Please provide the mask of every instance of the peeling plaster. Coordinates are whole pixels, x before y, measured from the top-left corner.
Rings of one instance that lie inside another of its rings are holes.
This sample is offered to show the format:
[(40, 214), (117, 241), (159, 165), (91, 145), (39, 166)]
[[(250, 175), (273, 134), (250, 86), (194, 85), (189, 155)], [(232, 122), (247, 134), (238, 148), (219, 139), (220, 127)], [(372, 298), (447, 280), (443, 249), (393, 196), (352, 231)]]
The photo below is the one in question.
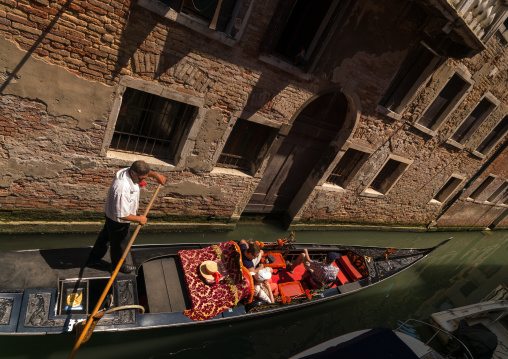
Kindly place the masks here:
[(28, 53), (21, 50), (14, 44), (0, 37), (0, 65), (1, 95), (13, 95), (45, 103), (50, 114), (54, 116), (67, 116), (68, 126), (76, 126), (82, 129), (92, 128), (94, 121), (106, 118), (111, 106), (113, 88), (99, 83), (88, 81), (75, 75), (60, 67), (49, 64), (32, 56)]
[(172, 184), (166, 191), (167, 194), (175, 194), (183, 196), (208, 197), (212, 197), (216, 199), (223, 199), (224, 195), (220, 187), (215, 185), (210, 187), (205, 186), (194, 182), (180, 182), (182, 183)]
[(22, 162), (15, 159), (10, 159), (2, 164), (2, 173), (7, 173), (10, 175), (4, 175), (0, 180), (0, 187), (9, 187), (16, 179), (24, 177), (32, 177), (35, 179), (52, 179), (58, 177), (60, 172), (68, 166), (63, 163), (44, 163), (37, 161), (30, 161)]

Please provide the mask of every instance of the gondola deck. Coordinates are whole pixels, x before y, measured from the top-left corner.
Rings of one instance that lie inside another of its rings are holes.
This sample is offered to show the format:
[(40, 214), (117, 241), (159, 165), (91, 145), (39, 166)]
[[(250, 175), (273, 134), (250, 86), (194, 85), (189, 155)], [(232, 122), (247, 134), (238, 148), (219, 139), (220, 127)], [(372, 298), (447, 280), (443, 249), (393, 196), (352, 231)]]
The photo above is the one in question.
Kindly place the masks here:
[[(137, 272), (128, 275), (120, 273), (112, 286), (109, 306), (118, 307), (141, 304), (148, 310), (143, 315), (137, 309), (128, 309), (104, 315), (94, 331), (121, 331), (185, 325), (194, 325), (249, 318), (298, 308), (337, 298), (373, 285), (406, 269), (425, 257), (446, 241), (435, 247), (424, 249), (394, 249), (377, 247), (290, 243), (278, 248), (276, 244), (270, 251), (282, 253), (283, 259), (293, 261), (305, 247), (313, 260), (322, 260), (328, 251), (334, 251), (357, 260), (353, 266), (363, 263), (363, 278), (342, 284), (340, 280), (326, 288), (312, 289), (303, 281), (303, 288), (312, 290), (310, 295), (294, 298), (288, 302), (279, 300), (276, 304), (258, 303), (247, 304), (245, 298), (237, 298), (239, 302), (207, 320), (193, 320), (187, 315), (195, 303), (191, 297), (186, 275), (178, 252), (188, 250), (202, 250), (210, 247), (211, 243), (193, 244), (144, 245), (132, 247), (127, 261), (137, 266)], [(17, 334), (29, 335), (72, 332), (76, 322), (85, 320), (97, 301), (110, 275), (109, 271), (85, 267), (90, 248), (79, 248), (37, 250), (10, 252), (0, 252), (0, 335)], [(272, 279), (280, 283), (302, 280), (303, 267), (290, 273), (284, 268), (276, 269)], [(79, 304), (74, 309), (65, 298), (79, 298)], [(73, 289), (77, 291), (76, 297), (70, 295)], [(349, 275), (346, 268), (342, 267), (345, 276)]]

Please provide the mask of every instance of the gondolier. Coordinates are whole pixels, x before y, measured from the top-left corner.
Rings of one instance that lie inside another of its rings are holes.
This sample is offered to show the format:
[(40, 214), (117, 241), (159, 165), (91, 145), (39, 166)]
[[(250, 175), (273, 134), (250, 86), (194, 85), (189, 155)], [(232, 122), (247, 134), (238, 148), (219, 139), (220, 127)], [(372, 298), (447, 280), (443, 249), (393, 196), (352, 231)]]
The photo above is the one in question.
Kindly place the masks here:
[[(105, 209), (106, 221), (102, 230), (99, 234), (87, 262), (87, 266), (92, 267), (108, 267), (111, 265), (102, 259), (106, 253), (109, 245), (111, 254), (111, 260), (113, 267), (118, 263), (125, 249), (130, 237), (130, 223), (133, 221), (143, 225), (147, 222), (147, 218), (142, 215), (137, 215), (139, 203), (140, 185), (144, 186), (146, 178), (150, 177), (155, 179), (159, 183), (163, 185), (167, 179), (164, 176), (152, 171), (147, 163), (143, 161), (135, 161), (129, 168), (125, 168), (117, 172), (108, 192), (105, 204)], [(124, 262), (119, 270), (124, 273), (129, 273), (135, 269), (135, 267)]]

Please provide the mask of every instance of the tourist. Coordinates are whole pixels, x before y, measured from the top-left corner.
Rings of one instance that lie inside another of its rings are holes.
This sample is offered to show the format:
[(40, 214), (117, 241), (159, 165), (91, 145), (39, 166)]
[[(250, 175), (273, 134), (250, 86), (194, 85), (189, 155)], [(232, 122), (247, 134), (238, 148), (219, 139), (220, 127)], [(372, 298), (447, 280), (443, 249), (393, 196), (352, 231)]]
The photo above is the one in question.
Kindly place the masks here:
[(254, 297), (259, 300), (262, 300), (269, 303), (275, 303), (274, 296), (272, 290), (270, 280), (272, 275), (270, 269), (272, 268), (263, 268), (253, 275), (254, 283)]
[(310, 259), (307, 249), (305, 249), (296, 259), (293, 264), (286, 262), (286, 268), (289, 272), (293, 273), (294, 269), (295, 268), (302, 263), (304, 263), (305, 269), (310, 275), (312, 279), (316, 284), (320, 286), (325, 285), (336, 280), (337, 273), (339, 272), (339, 268), (333, 265), (333, 262), (341, 256), (335, 252), (329, 252), (324, 263), (315, 262)]
[(263, 255), (263, 252), (257, 244), (251, 241), (247, 242), (243, 238), (239, 243), (240, 250), (242, 254), (242, 262), (243, 266), (247, 268), (251, 272), (255, 273), (259, 270), (264, 268), (264, 264), (260, 264), (261, 259)]

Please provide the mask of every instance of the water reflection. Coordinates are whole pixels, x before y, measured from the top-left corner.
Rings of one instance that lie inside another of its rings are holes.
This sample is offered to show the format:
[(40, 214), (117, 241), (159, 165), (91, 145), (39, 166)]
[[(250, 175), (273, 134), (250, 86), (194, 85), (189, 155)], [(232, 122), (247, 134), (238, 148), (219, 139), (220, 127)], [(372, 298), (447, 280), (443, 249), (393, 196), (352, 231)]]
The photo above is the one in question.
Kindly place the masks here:
[[(496, 295), (506, 295), (508, 246), (508, 231), (493, 232), (435, 233), (373, 232), (298, 232), (296, 236), (298, 242), (335, 243), (423, 248), (433, 246), (451, 236), (455, 238), (415, 266), (386, 281), (368, 289), (334, 301), (326, 302), (315, 307), (305, 308), (267, 318), (261, 318), (224, 325), (204, 325), (197, 328), (161, 329), (124, 333), (97, 333), (79, 349), (76, 358), (140, 359), (191, 358), (286, 358), (300, 351), (336, 336), (352, 331), (381, 325), (396, 328), (400, 322), (410, 318), (428, 321), (431, 313), (451, 307), (471, 304)], [(28, 358), (47, 359), (66, 358), (73, 344), (73, 336), (48, 336), (41, 337), (0, 337), (0, 357), (8, 359)], [(285, 236), (286, 232), (276, 226), (262, 225), (241, 225), (232, 233), (198, 233), (140, 234), (136, 243), (197, 242), (216, 242), (246, 238), (269, 241)], [(0, 237), (0, 249), (5, 250), (36, 248), (50, 248), (92, 245), (96, 235), (67, 235), (21, 236)]]

